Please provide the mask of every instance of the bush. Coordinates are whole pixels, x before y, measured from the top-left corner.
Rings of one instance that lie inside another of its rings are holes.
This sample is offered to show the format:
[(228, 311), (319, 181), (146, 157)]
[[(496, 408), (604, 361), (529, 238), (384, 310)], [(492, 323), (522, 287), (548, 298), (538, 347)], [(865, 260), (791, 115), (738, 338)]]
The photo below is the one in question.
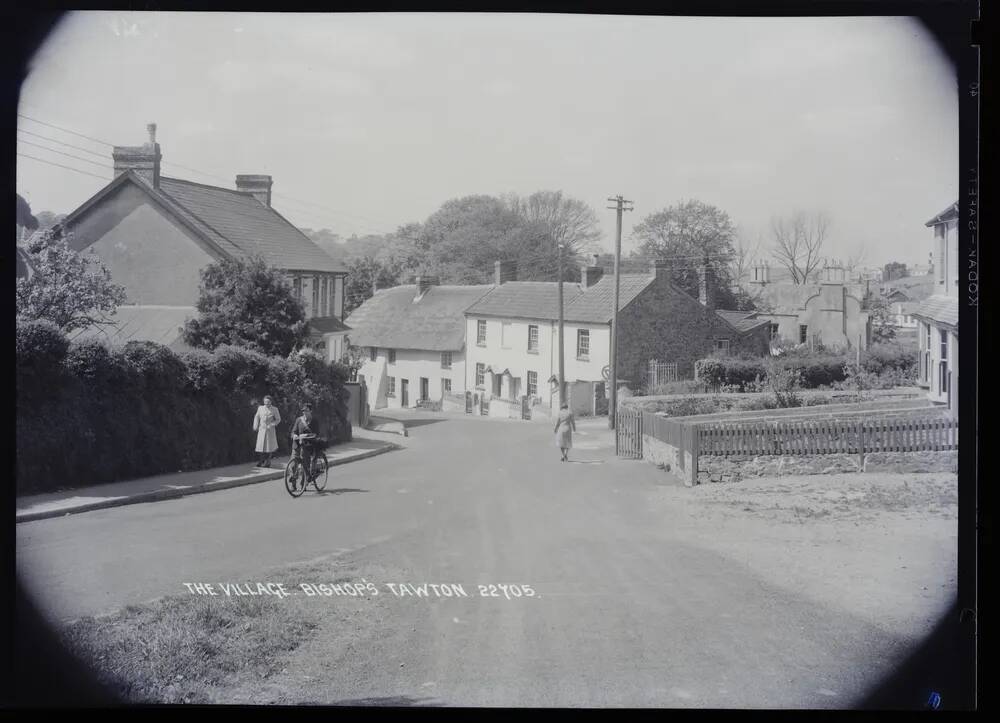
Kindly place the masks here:
[(234, 347), (220, 348), (215, 354), (197, 350), (180, 356), (158, 344), (137, 341), (114, 351), (95, 339), (68, 344), (61, 332), (42, 321), (17, 326), (17, 494), (42, 492), (69, 485), (82, 485), (246, 462), (253, 458), (255, 437), (251, 419), (262, 396), (270, 393), (284, 418), (277, 429), (279, 446), (287, 448), (290, 427), (305, 400), (312, 403), (324, 437), (333, 442), (350, 439), (343, 366), (326, 364), (312, 353), (285, 360)]
[(862, 366), (868, 371), (878, 375), (894, 371), (906, 373), (911, 371), (915, 374), (918, 364), (917, 349), (912, 346), (898, 342), (874, 344), (862, 354)]

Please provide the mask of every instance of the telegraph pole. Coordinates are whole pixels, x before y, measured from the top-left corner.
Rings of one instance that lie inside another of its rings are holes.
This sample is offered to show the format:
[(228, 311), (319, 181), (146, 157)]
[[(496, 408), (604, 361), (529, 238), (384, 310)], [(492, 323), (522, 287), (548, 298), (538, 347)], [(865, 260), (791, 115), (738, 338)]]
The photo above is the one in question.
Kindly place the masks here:
[(609, 383), (611, 383), (609, 413), (609, 428), (614, 430), (616, 425), (618, 372), (617, 363), (617, 347), (618, 313), (620, 294), (620, 266), (622, 223), (622, 211), (633, 211), (632, 201), (625, 200), (622, 195), (607, 199), (617, 205), (606, 207), (616, 211), (617, 218), (614, 263), (614, 296), (612, 313), (610, 363), (611, 368)]
[(558, 303), (559, 309), (558, 332), (558, 343), (559, 347), (558, 362), (558, 373), (559, 397), (560, 409), (565, 400), (564, 342), (564, 307), (563, 284), (563, 254), (564, 244), (560, 243), (558, 246)]

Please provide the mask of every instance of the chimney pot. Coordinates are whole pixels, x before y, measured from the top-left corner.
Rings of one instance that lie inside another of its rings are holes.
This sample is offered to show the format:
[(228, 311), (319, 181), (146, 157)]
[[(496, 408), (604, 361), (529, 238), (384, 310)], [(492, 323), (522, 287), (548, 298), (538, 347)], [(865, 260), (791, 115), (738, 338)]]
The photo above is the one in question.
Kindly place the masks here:
[(149, 135), (149, 145), (156, 145), (156, 134), (157, 126), (155, 123), (147, 124), (147, 131)]
[(236, 176), (236, 186), (239, 191), (251, 193), (259, 201), (267, 207), (271, 207), (271, 189), (274, 181), (270, 175), (254, 174), (241, 174)]
[(712, 269), (707, 258), (702, 263), (699, 269), (699, 300), (703, 305), (709, 309), (714, 309), (715, 305), (714, 292), (714, 285), (712, 282)]
[(581, 286), (585, 289), (595, 285), (602, 278), (604, 271), (603, 267), (598, 265), (598, 255), (594, 254), (589, 257), (590, 264), (586, 264), (581, 267)]
[(150, 139), (148, 143), (138, 146), (114, 146), (112, 152), (115, 179), (126, 172), (131, 171), (143, 179), (155, 188), (159, 188), (161, 155), (159, 146), (155, 141), (155, 134), (156, 124), (152, 123), (147, 125)]

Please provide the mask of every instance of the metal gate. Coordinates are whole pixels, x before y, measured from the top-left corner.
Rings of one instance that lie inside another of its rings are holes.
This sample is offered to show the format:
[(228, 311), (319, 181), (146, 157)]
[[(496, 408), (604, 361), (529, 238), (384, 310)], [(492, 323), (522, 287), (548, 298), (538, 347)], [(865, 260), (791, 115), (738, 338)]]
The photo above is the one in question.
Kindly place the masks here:
[(638, 459), (642, 458), (642, 415), (640, 411), (619, 408), (616, 417), (616, 455), (624, 458)]

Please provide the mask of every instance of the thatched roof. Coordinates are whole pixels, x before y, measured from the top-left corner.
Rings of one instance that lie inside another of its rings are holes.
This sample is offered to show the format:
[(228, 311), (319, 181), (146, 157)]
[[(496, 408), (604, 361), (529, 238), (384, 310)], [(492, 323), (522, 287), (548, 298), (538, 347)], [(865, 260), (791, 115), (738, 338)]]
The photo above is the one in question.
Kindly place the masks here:
[(346, 322), (352, 329), (349, 335), (352, 346), (437, 351), (460, 351), (464, 348), (466, 328), (465, 310), (493, 287), (488, 285), (464, 286), (432, 286), (419, 298), (416, 285), (404, 285), (378, 291), (350, 315)]

